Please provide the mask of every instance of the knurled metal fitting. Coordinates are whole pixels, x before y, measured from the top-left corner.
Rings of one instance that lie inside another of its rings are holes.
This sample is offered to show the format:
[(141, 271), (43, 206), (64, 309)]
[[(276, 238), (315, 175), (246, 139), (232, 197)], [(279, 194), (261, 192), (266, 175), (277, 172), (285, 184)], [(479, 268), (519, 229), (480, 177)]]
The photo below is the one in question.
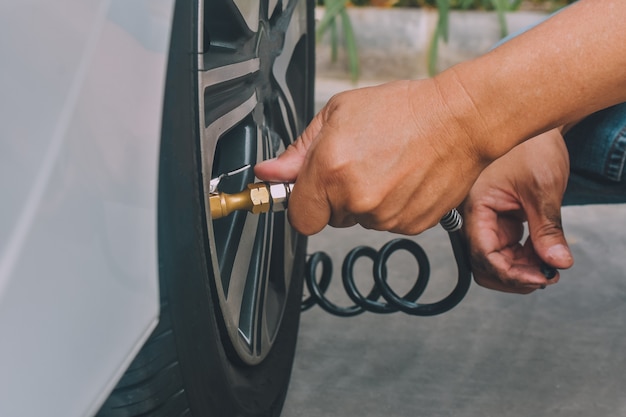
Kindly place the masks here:
[(264, 183), (256, 183), (254, 184), (249, 184), (248, 187), (250, 191), (250, 198), (252, 202), (252, 206), (250, 210), (253, 214), (257, 214), (267, 212), (270, 210), (270, 192), (267, 185)]

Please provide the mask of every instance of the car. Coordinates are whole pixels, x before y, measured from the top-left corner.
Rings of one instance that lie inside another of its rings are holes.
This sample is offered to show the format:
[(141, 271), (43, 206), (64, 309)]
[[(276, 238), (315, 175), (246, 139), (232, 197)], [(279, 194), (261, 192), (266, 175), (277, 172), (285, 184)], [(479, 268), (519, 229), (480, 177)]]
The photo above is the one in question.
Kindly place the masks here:
[[(13, 1), (0, 4), (0, 107), (2, 208), (0, 223), (0, 416), (278, 416), (286, 395), (298, 331), (306, 240), (291, 228), (284, 213), (253, 214), (239, 211), (217, 221), (207, 208), (209, 183), (214, 177), (277, 155), (296, 139), (313, 115), (314, 61), (313, 0), (203, 0)], [(235, 193), (256, 180), (250, 168), (221, 182), (220, 190)]]

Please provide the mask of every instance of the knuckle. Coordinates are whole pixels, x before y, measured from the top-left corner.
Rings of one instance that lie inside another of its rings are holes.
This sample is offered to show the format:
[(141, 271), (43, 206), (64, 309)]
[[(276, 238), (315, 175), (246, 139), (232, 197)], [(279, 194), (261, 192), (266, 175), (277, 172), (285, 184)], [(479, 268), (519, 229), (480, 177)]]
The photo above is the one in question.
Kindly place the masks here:
[(327, 103), (328, 104), (324, 107), (330, 110), (328, 111), (333, 110), (339, 105), (346, 99), (346, 96), (350, 94), (350, 93), (349, 89), (348, 91), (344, 91), (333, 94)]
[(548, 219), (548, 222), (541, 224), (536, 230), (537, 236), (559, 236), (563, 234), (563, 229), (560, 217), (558, 218), (552, 218)]
[[(374, 230), (381, 231), (392, 231), (403, 228), (398, 228), (398, 221), (395, 219), (385, 219), (374, 217), (374, 219), (368, 222), (367, 221), (368, 225), (363, 227)], [(395, 233), (401, 233), (400, 231)]]
[(373, 222), (380, 222), (384, 220), (380, 213), (376, 211), (380, 204), (380, 198), (374, 195), (368, 194), (370, 193), (354, 190), (347, 196), (345, 203), (346, 212), (347, 211), (355, 215), (361, 215), (359, 216), (367, 215)]
[(286, 154), (290, 153), (294, 153), (300, 155), (305, 155), (307, 151), (307, 142), (311, 142), (310, 136), (312, 135), (306, 131), (302, 133), (302, 134), (298, 140), (289, 145), (285, 153)]
[(419, 223), (412, 223), (410, 224), (399, 224), (388, 229), (389, 231), (394, 233), (401, 234), (409, 236), (414, 236), (424, 232), (427, 228)]

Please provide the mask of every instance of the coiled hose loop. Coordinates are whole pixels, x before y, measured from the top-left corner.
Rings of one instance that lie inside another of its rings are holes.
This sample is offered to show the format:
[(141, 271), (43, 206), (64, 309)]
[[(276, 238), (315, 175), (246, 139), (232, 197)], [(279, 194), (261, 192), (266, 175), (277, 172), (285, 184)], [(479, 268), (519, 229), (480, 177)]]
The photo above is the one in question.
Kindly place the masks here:
[[(325, 295), (331, 282), (332, 272), (332, 261), (325, 252), (315, 252), (307, 261), (305, 272), (305, 282), (310, 294), (302, 303), (302, 311), (308, 310), (316, 304), (329, 313), (337, 316), (346, 317), (354, 316), (367, 311), (380, 314), (386, 314), (400, 311), (410, 315), (421, 316), (432, 316), (446, 312), (454, 307), (464, 298), (471, 284), (471, 272), (465, 243), (458, 230), (459, 217), (455, 222), (451, 220), (450, 227), (453, 231), (448, 232), (457, 266), (458, 273), (456, 286), (448, 295), (438, 302), (423, 304), (416, 302), (424, 292), (428, 284), (430, 273), (430, 265), (427, 255), (418, 243), (404, 238), (395, 239), (385, 244), (379, 251), (367, 246), (359, 246), (350, 251), (344, 260), (342, 267), (342, 281), (344, 289), (354, 305), (346, 307), (339, 306), (329, 300)], [(400, 296), (387, 284), (387, 262), (391, 255), (400, 250), (408, 251), (417, 261), (419, 271), (414, 285), (405, 295)], [(355, 282), (354, 269), (357, 260), (364, 257), (374, 261), (373, 274), (374, 278), (372, 289), (365, 297), (358, 289)], [(319, 283), (316, 278), (317, 270), (321, 265), (321, 272)]]

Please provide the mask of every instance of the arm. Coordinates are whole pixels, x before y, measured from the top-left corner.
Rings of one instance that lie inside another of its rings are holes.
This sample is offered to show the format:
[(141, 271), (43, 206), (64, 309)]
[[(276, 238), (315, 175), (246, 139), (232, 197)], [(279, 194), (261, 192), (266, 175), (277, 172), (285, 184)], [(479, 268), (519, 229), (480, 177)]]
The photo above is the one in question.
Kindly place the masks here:
[(480, 58), (459, 65), (430, 80), (403, 81), (347, 92), (335, 96), (315, 118), (296, 143), (276, 160), (257, 165), (256, 172), (261, 179), (279, 181), (297, 181), (290, 202), (289, 217), (295, 228), (306, 234), (316, 233), (328, 223), (334, 226), (347, 226), (358, 223), (366, 227), (414, 235), (436, 224), (443, 214), (461, 202), (480, 173), (487, 165), (524, 140), (557, 126), (570, 122), (601, 108), (626, 100), (626, 33), (617, 29), (626, 18), (626, 3), (622, 0), (582, 0), (561, 13)]
[[(455, 112), (471, 130), (486, 158), (492, 161), (522, 141), (549, 129), (569, 123), (608, 106), (626, 101), (626, 34), (616, 30), (626, 17), (626, 3), (620, 0), (581, 0), (529, 31), (513, 39), (478, 59), (461, 64), (442, 74), (439, 81), (449, 102), (453, 102), (460, 91), (465, 91), (475, 110), (462, 108)], [(498, 134), (499, 140), (493, 141), (494, 133)]]

